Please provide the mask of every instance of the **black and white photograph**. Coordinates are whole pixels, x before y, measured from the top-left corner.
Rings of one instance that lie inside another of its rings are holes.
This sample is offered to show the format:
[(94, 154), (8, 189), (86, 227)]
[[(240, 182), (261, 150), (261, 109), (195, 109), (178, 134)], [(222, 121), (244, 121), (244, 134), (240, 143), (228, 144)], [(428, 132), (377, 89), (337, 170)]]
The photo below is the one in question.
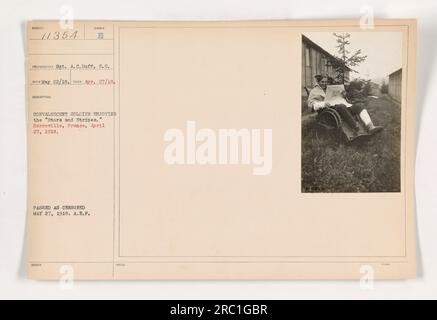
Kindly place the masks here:
[(302, 193), (313, 193), (400, 192), (401, 186), (400, 162), (401, 146), (401, 126), (403, 41), (401, 32), (363, 32), (316, 32), (303, 34), (302, 41)]

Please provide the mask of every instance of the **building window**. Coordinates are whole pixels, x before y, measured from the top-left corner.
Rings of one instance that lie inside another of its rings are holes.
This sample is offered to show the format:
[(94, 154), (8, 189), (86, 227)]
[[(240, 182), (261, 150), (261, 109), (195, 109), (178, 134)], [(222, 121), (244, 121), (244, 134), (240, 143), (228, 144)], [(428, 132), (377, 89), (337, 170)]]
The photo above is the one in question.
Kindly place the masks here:
[(310, 50), (311, 49), (307, 48), (305, 50), (305, 66), (308, 67), (310, 66)]
[(322, 68), (322, 73), (326, 75), (328, 75), (328, 65), (327, 60), (326, 58), (322, 58), (321, 60)]

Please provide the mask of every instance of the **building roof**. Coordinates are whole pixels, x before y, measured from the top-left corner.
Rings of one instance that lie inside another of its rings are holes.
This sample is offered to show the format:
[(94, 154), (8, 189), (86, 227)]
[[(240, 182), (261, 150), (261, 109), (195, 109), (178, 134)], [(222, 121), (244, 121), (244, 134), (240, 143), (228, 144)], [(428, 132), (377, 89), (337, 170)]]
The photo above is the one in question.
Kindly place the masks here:
[(402, 71), (402, 68), (397, 69), (396, 71), (394, 71), (388, 75), (390, 76), (397, 73)]
[[(309, 46), (314, 47), (319, 51), (320, 51), (331, 58), (332, 59), (334, 59), (342, 63), (343, 61), (337, 57), (334, 56), (330, 53), (314, 42), (304, 35), (302, 35), (302, 38), (303, 42), (307, 43)], [(350, 67), (346, 66), (345, 66), (347, 70), (352, 71), (353, 71)]]

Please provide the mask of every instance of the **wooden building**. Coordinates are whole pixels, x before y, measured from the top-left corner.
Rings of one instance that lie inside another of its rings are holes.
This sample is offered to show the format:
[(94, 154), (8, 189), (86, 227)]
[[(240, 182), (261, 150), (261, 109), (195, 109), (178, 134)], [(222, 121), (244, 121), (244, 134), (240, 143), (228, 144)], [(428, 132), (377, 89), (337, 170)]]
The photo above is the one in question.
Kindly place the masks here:
[[(321, 47), (307, 37), (302, 35), (302, 94), (305, 95), (306, 93), (305, 87), (309, 90), (313, 88), (315, 80), (314, 76), (319, 74), (326, 75), (335, 79), (337, 77), (337, 73), (333, 66), (333, 62), (338, 61), (338, 59)], [(345, 82), (350, 82), (350, 73), (351, 69), (346, 66), (345, 69)]]
[(397, 102), (401, 102), (402, 92), (402, 68), (394, 72), (389, 75), (388, 92), (391, 97)]

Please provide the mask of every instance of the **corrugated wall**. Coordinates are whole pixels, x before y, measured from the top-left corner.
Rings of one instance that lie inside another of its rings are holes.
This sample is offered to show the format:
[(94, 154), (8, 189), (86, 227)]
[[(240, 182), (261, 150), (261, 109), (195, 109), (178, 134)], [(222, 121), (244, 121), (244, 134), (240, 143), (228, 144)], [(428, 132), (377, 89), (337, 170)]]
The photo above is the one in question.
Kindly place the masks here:
[(395, 100), (399, 102), (401, 101), (402, 93), (402, 69), (399, 70), (389, 75), (389, 87), (388, 92), (389, 90), (389, 95)]

